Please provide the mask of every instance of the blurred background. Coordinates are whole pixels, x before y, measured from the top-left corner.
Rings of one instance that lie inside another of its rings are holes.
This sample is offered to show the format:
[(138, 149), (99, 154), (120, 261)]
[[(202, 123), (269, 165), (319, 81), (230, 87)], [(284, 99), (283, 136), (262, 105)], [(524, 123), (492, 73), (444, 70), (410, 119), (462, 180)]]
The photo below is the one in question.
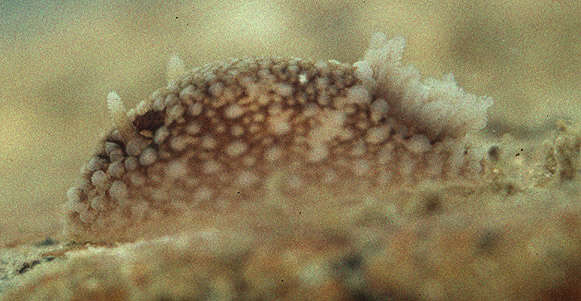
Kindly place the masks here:
[(0, 246), (14, 245), (24, 241), (41, 240), (58, 232), (60, 224), (60, 206), (64, 202), (66, 189), (76, 183), (80, 167), (92, 152), (97, 139), (111, 126), (105, 103), (106, 93), (115, 89), (129, 107), (146, 97), (155, 89), (165, 85), (165, 68), (170, 55), (178, 54), (190, 67), (230, 57), (251, 56), (292, 56), (315, 59), (332, 59), (352, 63), (362, 57), (371, 34), (378, 31), (385, 32), (389, 37), (400, 35), (407, 39), (407, 49), (404, 60), (415, 65), (424, 75), (439, 78), (451, 71), (461, 87), (471, 93), (492, 96), (496, 101), (490, 112), (488, 134), (494, 136), (510, 133), (517, 139), (526, 139), (546, 132), (557, 119), (581, 120), (581, 0), (527, 0), (359, 1), (275, 1), (271, 0), (251, 1), (92, 1), (86, 0), (62, 1), (0, 0)]

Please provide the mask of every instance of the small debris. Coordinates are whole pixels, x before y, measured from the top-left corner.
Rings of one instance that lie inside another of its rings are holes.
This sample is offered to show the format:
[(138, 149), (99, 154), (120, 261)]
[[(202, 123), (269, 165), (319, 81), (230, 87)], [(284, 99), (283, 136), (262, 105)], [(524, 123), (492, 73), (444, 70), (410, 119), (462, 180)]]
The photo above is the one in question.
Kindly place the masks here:
[(40, 264), (40, 262), (39, 260), (35, 260), (30, 263), (25, 262), (18, 271), (19, 274), (22, 274), (33, 268), (35, 265)]
[(46, 239), (36, 244), (36, 246), (40, 247), (45, 246), (49, 246), (54, 245), (58, 243), (59, 242), (49, 237), (46, 238)]

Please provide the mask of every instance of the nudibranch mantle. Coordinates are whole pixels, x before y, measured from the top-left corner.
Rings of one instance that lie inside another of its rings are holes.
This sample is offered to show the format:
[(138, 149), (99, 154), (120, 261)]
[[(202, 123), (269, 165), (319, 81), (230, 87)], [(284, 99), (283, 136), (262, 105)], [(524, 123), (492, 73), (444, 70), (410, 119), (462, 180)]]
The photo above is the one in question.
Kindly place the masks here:
[(246, 58), (211, 64), (185, 72), (184, 64), (176, 56), (169, 61), (167, 87), (158, 90), (128, 112), (116, 92), (109, 93), (106, 101), (115, 127), (99, 143), (95, 153), (82, 168), (80, 184), (67, 192), (65, 232), (68, 238), (79, 240), (129, 240), (137, 238), (148, 222), (162, 223), (180, 212), (218, 212), (264, 201), (275, 193), (299, 198), (305, 187), (345, 187), (363, 182), (371, 189), (411, 185), (427, 179), (444, 180), (461, 177), (478, 177), (482, 172), (483, 151), (470, 145), (466, 135), (486, 127), (486, 110), (493, 104), (490, 98), (471, 95), (459, 88), (451, 75), (442, 80), (422, 79), (418, 71), (401, 63), (405, 40), (397, 38), (388, 41), (383, 34), (375, 34), (363, 60), (350, 65), (331, 60), (316, 62), (295, 58)]

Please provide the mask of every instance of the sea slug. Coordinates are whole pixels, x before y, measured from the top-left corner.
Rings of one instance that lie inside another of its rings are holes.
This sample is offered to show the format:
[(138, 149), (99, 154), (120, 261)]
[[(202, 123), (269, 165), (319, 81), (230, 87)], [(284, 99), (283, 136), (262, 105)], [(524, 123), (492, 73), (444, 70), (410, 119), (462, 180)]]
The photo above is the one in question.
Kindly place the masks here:
[(443, 180), (478, 177), (483, 171), (482, 166), (485, 150), (471, 146), (467, 135), (486, 127), (486, 112), (493, 102), (490, 98), (471, 95), (459, 88), (451, 75), (439, 80), (422, 78), (415, 68), (401, 64), (405, 40), (397, 38), (388, 41), (383, 34), (375, 34), (364, 59), (351, 65), (335, 61), (317, 62), (295, 58), (246, 58), (211, 64), (185, 72), (184, 64), (175, 57), (170, 62), (168, 86), (159, 90), (127, 112), (117, 93), (111, 92), (106, 99), (115, 128), (99, 142), (95, 153), (82, 168), (80, 184), (68, 191), (67, 213), (65, 229), (68, 238), (83, 241), (118, 241), (133, 240), (185, 213), (213, 215), (260, 206), (273, 200), (276, 195), (300, 199), (306, 188), (320, 187), (329, 191), (358, 188), (391, 190), (406, 185), (414, 185), (425, 180)]

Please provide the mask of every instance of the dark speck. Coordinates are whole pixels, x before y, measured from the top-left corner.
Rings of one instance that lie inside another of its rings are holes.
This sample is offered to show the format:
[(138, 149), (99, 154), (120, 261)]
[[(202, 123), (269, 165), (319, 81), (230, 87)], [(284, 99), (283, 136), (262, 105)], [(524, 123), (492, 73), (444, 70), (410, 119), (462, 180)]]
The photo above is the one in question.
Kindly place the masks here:
[(424, 200), (424, 203), (425, 213), (429, 214), (433, 214), (439, 212), (442, 207), (441, 201), (440, 197), (436, 194), (431, 194), (427, 196), (426, 196)]
[(500, 152), (499, 147), (495, 145), (496, 146), (491, 146), (488, 151), (488, 155), (491, 160), (494, 161), (498, 161), (500, 156)]
[(36, 244), (36, 246), (49, 246), (54, 245), (58, 242), (57, 241), (49, 237), (44, 240)]
[(504, 185), (504, 189), (507, 195), (512, 195), (516, 192), (516, 188), (514, 184), (512, 183), (507, 183)]
[(500, 239), (500, 235), (497, 231), (491, 230), (487, 230), (478, 235), (477, 243), (477, 247), (478, 251), (489, 253), (490, 252), (497, 246)]
[(19, 274), (23, 274), (24, 273), (30, 269), (30, 265), (27, 263), (23, 263), (23, 264), (19, 270), (18, 271)]
[(40, 263), (40, 261), (39, 260), (35, 260), (30, 263), (24, 262), (21, 267), (18, 271), (19, 274), (22, 274), (26, 272), (36, 265)]
[(354, 254), (348, 254), (344, 257), (339, 260), (335, 265), (335, 267), (337, 271), (343, 274), (350, 274), (360, 269), (363, 263), (363, 259), (362, 255), (357, 253), (352, 253)]
[(355, 270), (360, 268), (363, 260), (362, 256), (358, 254), (354, 254), (349, 256), (348, 256), (343, 260), (344, 264), (344, 266), (352, 270)]

